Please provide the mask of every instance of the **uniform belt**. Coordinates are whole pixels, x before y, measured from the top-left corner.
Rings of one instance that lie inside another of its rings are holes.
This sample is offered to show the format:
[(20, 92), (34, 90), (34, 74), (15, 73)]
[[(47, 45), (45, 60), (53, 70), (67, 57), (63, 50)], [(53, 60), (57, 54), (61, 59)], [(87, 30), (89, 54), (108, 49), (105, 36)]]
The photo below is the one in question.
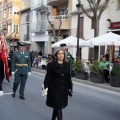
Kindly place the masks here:
[(27, 66), (29, 64), (16, 64), (16, 66)]

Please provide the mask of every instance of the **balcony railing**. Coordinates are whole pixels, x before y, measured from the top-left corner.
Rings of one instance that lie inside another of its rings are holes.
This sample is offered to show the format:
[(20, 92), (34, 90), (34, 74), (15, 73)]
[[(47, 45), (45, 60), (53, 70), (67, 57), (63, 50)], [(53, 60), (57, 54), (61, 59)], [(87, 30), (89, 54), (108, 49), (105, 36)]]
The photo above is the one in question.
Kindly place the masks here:
[(31, 32), (35, 33), (36, 32), (45, 32), (46, 30), (46, 24), (47, 24), (46, 20), (42, 20), (44, 21), (39, 22), (41, 21), (31, 23)]
[[(59, 28), (60, 21), (59, 19), (61, 16), (61, 23), (62, 21), (61, 29), (64, 30), (70, 29), (70, 23), (68, 17), (68, 15), (61, 15), (57, 16), (52, 16), (48, 19), (54, 24), (55, 29), (58, 30)], [(50, 25), (48, 23), (47, 30), (51, 30), (52, 29)]]
[(53, 20), (61, 18), (62, 19), (68, 19), (68, 15), (60, 15), (56, 16), (51, 16), (49, 17), (50, 21), (54, 21)]
[(24, 37), (24, 41), (28, 41), (29, 39), (29, 34), (25, 34)]
[(30, 15), (27, 15), (26, 18), (26, 22), (30, 22)]

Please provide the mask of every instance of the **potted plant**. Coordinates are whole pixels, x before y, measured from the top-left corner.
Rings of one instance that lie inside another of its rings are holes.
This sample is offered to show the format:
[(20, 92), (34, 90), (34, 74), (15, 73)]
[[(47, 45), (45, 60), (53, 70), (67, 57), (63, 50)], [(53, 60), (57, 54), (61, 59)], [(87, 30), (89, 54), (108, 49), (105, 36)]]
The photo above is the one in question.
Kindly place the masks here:
[(75, 78), (86, 80), (88, 79), (88, 73), (84, 71), (84, 63), (83, 65), (82, 61), (78, 60), (80, 61), (75, 61), (77, 62), (74, 61), (72, 65), (72, 67), (75, 71)]
[(99, 61), (95, 61), (91, 64), (90, 69), (90, 81), (97, 83), (103, 83), (104, 81), (104, 75), (103, 77), (104, 71), (104, 69), (101, 65), (100, 67), (100, 62)]
[(110, 81), (110, 85), (114, 87), (120, 87), (120, 64), (117, 64), (113, 65), (111, 78)]

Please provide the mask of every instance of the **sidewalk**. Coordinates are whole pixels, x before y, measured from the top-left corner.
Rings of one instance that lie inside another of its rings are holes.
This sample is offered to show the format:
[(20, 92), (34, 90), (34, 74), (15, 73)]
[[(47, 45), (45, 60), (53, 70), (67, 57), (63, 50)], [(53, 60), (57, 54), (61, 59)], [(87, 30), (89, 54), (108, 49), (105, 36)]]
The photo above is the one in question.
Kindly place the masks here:
[[(97, 87), (109, 90), (119, 92), (120, 94), (120, 87), (113, 87), (109, 85), (111, 84), (107, 83), (104, 83), (100, 84), (92, 82), (88, 80), (85, 80), (77, 79), (73, 77), (72, 78), (73, 81), (77, 82), (88, 85)], [(41, 73), (46, 74), (46, 70), (42, 70), (34, 68), (32, 68), (32, 72), (33, 71)]]

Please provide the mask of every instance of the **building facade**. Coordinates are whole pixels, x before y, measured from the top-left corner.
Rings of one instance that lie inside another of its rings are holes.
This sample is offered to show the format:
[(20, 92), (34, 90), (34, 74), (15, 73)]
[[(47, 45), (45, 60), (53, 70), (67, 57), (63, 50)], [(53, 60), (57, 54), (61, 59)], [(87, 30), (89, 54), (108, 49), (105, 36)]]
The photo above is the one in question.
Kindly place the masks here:
[(34, 0), (34, 1), (32, 0), (31, 3), (31, 22), (30, 26), (31, 38), (32, 43), (31, 48), (31, 50), (39, 52), (39, 51), (43, 51), (41, 52), (44, 53), (49, 54), (49, 39), (48, 32), (46, 30), (47, 25), (47, 21), (45, 13), (43, 11), (47, 5), (47, 0)]
[[(58, 40), (64, 39), (65, 38), (69, 36), (70, 36), (70, 18), (68, 14), (68, 12), (69, 0), (47, 0), (47, 5), (49, 6), (50, 14), (50, 19), (49, 17), (50, 21), (54, 24), (55, 31), (57, 36), (57, 34), (58, 34), (60, 22), (58, 18), (61, 17), (61, 22), (62, 22), (60, 30), (60, 34), (58, 38)], [(53, 31), (49, 23), (47, 26), (47, 30), (49, 34), (49, 35), (50, 47), (51, 45), (51, 44), (55, 42), (54, 39)], [(54, 53), (54, 47), (51, 52), (52, 53)]]
[[(108, 7), (105, 10), (102, 14), (101, 18), (99, 22), (99, 35), (105, 34), (106, 33), (110, 31), (119, 34), (120, 32), (120, 4), (120, 0), (110, 0)], [(83, 40), (88, 40), (92, 38), (94, 38), (94, 29), (92, 27), (92, 23), (91, 19), (90, 19), (82, 12), (80, 19), (80, 36), (78, 37), (85, 39)], [(71, 1), (69, 9), (69, 14), (71, 14), (71, 35), (76, 36), (77, 36), (77, 32), (78, 16), (76, 10), (76, 5), (78, 2), (78, 0), (69, 0)], [(83, 61), (90, 60), (93, 56), (93, 48), (89, 48), (85, 47), (86, 48), (82, 48), (81, 55), (82, 53), (82, 57), (81, 57)], [(92, 15), (92, 11), (90, 11), (88, 2), (84, 0), (80, 0), (82, 1), (82, 3), (87, 10), (87, 12), (91, 15)], [(104, 46), (106, 47), (102, 47), (101, 55), (104, 55), (106, 50), (108, 49), (109, 51), (110, 47), (111, 46)], [(114, 55), (118, 55), (119, 53), (119, 47), (115, 47), (113, 56), (114, 58)], [(101, 6), (104, 1), (105, 0), (101, 0)], [(116, 26), (118, 27), (115, 27)]]
[(30, 36), (31, 38), (30, 29), (30, 25), (31, 21), (30, 16), (31, 11), (30, 13), (30, 7), (31, 5), (30, 0), (21, 0), (21, 10), (19, 11), (20, 15), (20, 41), (24, 41), (26, 44), (26, 50), (29, 51), (31, 46), (31, 41)]
[(20, 19), (19, 14), (20, 7), (21, 5), (21, 1), (19, 0), (2, 0), (2, 22), (1, 29), (7, 28), (5, 29), (7, 29), (6, 34), (6, 39), (10, 46), (12, 46), (13, 48), (18, 44), (16, 44), (19, 40), (19, 26), (20, 28), (19, 23)]

